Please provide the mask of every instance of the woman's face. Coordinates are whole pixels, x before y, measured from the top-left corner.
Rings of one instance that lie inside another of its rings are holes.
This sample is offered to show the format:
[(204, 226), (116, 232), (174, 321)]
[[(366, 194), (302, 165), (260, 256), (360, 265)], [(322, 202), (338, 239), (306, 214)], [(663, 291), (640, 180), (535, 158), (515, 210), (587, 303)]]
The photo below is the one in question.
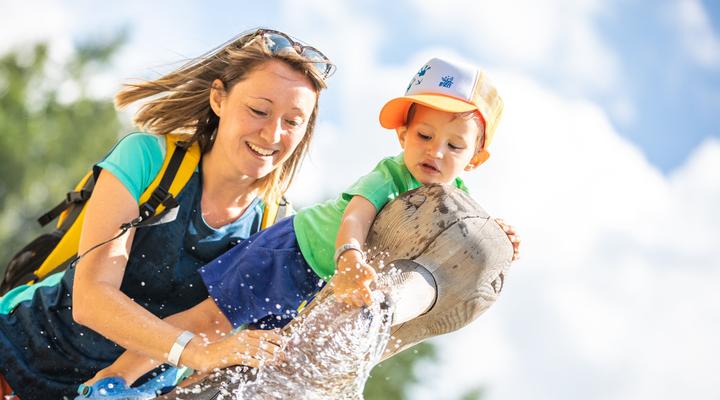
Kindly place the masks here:
[(316, 103), (317, 94), (311, 81), (301, 73), (294, 70), (281, 61), (269, 61), (248, 74), (245, 80), (236, 83), (228, 92), (222, 88), (222, 83), (218, 80), (214, 81), (210, 100), (211, 106), (220, 119), (216, 138), (211, 152), (221, 154), (226, 166), (234, 169), (234, 172), (244, 177), (259, 179), (267, 175), (289, 158), (306, 133), (308, 122)]

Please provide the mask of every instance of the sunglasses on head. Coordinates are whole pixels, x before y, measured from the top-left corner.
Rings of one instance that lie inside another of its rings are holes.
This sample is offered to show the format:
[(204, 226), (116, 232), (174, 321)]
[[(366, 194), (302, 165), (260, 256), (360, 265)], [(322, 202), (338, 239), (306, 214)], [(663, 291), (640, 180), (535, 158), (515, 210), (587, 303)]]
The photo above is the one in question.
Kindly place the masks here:
[(327, 79), (335, 71), (335, 65), (321, 52), (314, 47), (305, 45), (295, 40), (283, 32), (266, 29), (258, 29), (252, 37), (262, 37), (267, 48), (273, 54), (281, 54), (285, 51), (292, 51), (311, 62), (314, 68), (319, 72), (323, 79)]

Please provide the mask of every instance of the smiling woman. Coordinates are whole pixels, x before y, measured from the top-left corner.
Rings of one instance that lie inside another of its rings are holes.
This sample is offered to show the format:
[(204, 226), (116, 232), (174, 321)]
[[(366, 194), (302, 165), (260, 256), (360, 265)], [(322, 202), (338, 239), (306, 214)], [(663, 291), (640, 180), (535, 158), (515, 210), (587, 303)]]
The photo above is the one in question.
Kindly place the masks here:
[[(186, 327), (161, 319), (192, 307), (209, 296), (196, 270), (260, 229), (264, 210), (279, 201), (291, 182), (310, 143), (316, 121), (318, 96), (333, 66), (317, 49), (301, 45), (280, 31), (259, 30), (234, 39), (181, 68), (155, 80), (131, 84), (117, 95), (116, 104), (121, 108), (139, 100), (146, 100), (134, 118), (137, 125), (147, 131), (126, 136), (94, 169), (96, 184), (86, 206), (78, 253), (85, 254), (65, 271), (35, 285), (16, 288), (13, 304), (2, 301), (7, 314), (0, 314), (0, 392), (9, 395), (8, 384), (24, 400), (73, 397), (77, 386), (118, 357), (123, 348), (147, 357), (204, 370), (231, 364), (257, 365), (257, 357), (267, 354), (252, 328), (221, 340), (231, 327), (215, 314), (206, 313), (192, 325), (214, 343), (207, 344), (183, 331)], [(197, 169), (175, 197), (177, 212), (172, 220), (159, 224), (127, 223), (145, 219), (139, 207), (143, 193), (159, 175), (175, 145), (200, 155)], [(125, 235), (121, 226), (131, 227)]]

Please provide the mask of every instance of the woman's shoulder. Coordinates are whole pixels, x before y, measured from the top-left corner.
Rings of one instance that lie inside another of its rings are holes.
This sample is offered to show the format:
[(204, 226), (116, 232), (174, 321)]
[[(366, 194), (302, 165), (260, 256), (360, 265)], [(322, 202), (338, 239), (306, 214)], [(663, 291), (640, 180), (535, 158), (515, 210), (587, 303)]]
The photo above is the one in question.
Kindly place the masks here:
[(150, 157), (164, 159), (166, 148), (166, 141), (164, 136), (147, 132), (137, 131), (128, 134), (119, 140), (115, 146), (113, 152), (118, 151), (122, 152), (131, 151), (141, 151), (147, 153), (146, 155)]
[(97, 166), (106, 170), (118, 178), (137, 201), (144, 190), (148, 187), (162, 167), (166, 151), (166, 145), (164, 136), (145, 132), (133, 132), (120, 139), (108, 154)]

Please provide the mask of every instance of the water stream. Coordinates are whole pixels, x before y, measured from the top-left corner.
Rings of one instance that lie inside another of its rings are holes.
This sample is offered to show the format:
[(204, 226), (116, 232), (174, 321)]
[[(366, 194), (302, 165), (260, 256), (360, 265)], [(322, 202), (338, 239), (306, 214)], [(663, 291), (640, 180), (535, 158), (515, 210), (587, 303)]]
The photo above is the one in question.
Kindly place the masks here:
[[(291, 336), (284, 338), (282, 356), (269, 361), (255, 374), (246, 368), (224, 371), (223, 384), (219, 392), (213, 399), (237, 400), (264, 399), (362, 399), (362, 392), (371, 370), (379, 360), (389, 340), (394, 308), (391, 296), (379, 290), (373, 293), (373, 305), (361, 308), (350, 307), (338, 302), (330, 295), (295, 323)], [(183, 399), (183, 393), (191, 396), (204, 388), (196, 386), (176, 391), (177, 399)]]

